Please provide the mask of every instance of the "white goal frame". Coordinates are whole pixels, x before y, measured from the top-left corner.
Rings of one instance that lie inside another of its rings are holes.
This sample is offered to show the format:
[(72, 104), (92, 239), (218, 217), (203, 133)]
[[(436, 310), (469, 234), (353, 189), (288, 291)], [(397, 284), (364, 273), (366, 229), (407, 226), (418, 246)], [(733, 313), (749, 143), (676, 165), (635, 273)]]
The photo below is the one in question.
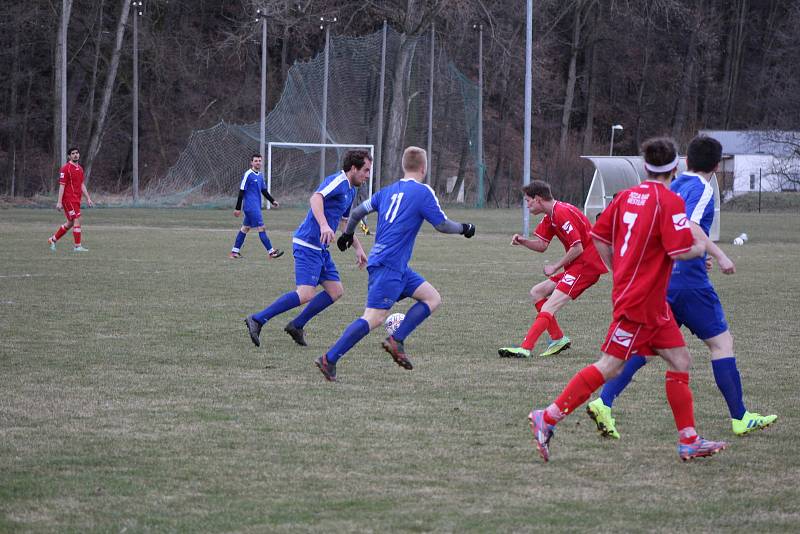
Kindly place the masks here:
[[(339, 149), (340, 148), (361, 148), (368, 149), (370, 154), (374, 162), (374, 145), (368, 144), (336, 144), (314, 143), (271, 142), (267, 143), (267, 189), (271, 194), (272, 160), (272, 155), (273, 147), (294, 148), (310, 147)], [(371, 198), (373, 191), (373, 181), (374, 167), (371, 167), (370, 171), (368, 189), (368, 198)], [(270, 209), (270, 202), (265, 206)]]

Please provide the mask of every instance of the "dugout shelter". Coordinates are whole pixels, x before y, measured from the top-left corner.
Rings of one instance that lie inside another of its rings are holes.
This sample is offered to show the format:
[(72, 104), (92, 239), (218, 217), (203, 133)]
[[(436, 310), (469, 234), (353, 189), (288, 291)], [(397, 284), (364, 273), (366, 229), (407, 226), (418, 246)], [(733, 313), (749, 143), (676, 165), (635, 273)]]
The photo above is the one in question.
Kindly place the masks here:
[[(595, 169), (583, 211), (592, 223), (611, 201), (616, 193), (639, 184), (646, 176), (642, 156), (581, 156), (583, 158), (591, 161)], [(714, 194), (714, 219), (710, 232), (710, 238), (714, 241), (718, 241), (720, 234), (720, 208), (721, 198), (716, 173), (711, 178), (711, 184)], [(683, 156), (679, 161), (678, 172), (686, 171), (686, 160)]]

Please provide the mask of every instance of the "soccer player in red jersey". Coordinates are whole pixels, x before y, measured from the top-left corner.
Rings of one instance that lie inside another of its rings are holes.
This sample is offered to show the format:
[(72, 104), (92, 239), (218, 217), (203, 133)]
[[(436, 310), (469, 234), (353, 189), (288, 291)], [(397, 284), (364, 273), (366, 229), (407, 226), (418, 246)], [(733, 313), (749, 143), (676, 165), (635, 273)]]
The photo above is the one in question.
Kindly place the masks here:
[[(545, 214), (534, 233), (532, 240), (515, 233), (510, 244), (516, 247), (520, 245), (537, 252), (545, 252), (554, 236), (564, 245), (565, 254), (558, 262), (544, 265), (544, 274), (549, 278), (532, 287), (530, 294), (538, 313), (520, 347), (505, 347), (498, 350), (500, 357), (528, 357), (541, 334), (547, 329), (551, 342), (541, 356), (555, 355), (570, 347), (571, 342), (558, 325), (555, 315), (568, 301), (577, 299), (580, 295), (599, 280), (600, 276), (608, 271), (602, 261), (590, 236), (591, 224), (585, 215), (576, 207), (568, 203), (554, 200), (549, 184), (543, 181), (534, 180), (523, 188), (526, 204), (532, 214)], [(563, 272), (557, 272), (563, 267)]]
[(61, 225), (57, 230), (48, 240), (51, 250), (56, 251), (56, 242), (72, 228), (75, 252), (85, 252), (89, 250), (81, 245), (81, 214), (80, 209), (82, 196), (85, 194), (89, 207), (94, 205), (84, 183), (84, 170), (78, 163), (80, 156), (79, 148), (73, 147), (67, 151), (68, 161), (60, 170), (58, 200), (56, 206), (57, 211), (63, 209), (67, 222)]
[(665, 137), (645, 141), (643, 148), (647, 180), (637, 186), (619, 193), (599, 218), (591, 233), (600, 256), (613, 272), (613, 318), (599, 360), (578, 372), (552, 404), (543, 410), (534, 410), (528, 415), (537, 450), (546, 462), (549, 457), (549, 444), (556, 424), (585, 402), (605, 381), (618, 375), (632, 354), (658, 355), (667, 362), (666, 393), (679, 434), (678, 453), (682, 460), (713, 455), (726, 447), (726, 443), (706, 440), (696, 435), (692, 395), (689, 385), (689, 372), (691, 357), (665, 297), (674, 259), (684, 260), (700, 256), (705, 252), (708, 237), (702, 232), (694, 229), (687, 218), (683, 200), (669, 190), (669, 184), (676, 173), (678, 158), (674, 141)]

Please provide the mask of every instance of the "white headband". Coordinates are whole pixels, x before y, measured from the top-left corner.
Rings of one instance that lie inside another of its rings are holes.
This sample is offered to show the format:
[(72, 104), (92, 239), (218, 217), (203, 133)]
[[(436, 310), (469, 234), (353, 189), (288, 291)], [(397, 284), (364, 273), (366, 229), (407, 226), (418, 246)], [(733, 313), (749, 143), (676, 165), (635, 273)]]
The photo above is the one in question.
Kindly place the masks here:
[(679, 156), (676, 155), (675, 159), (670, 163), (665, 165), (659, 166), (651, 165), (645, 161), (644, 165), (647, 170), (654, 173), (664, 173), (669, 172), (678, 166), (679, 160)]

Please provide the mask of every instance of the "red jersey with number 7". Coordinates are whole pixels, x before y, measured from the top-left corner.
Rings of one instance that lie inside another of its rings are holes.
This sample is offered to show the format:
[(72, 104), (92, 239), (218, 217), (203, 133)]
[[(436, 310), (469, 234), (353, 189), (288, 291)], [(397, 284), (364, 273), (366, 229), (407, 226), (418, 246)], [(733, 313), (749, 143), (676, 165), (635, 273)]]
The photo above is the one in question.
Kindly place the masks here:
[(63, 202), (80, 203), (82, 196), (82, 188), (84, 181), (84, 173), (83, 169), (80, 165), (69, 161), (60, 169), (59, 184), (64, 186)]
[(591, 232), (592, 237), (612, 246), (613, 291), (612, 296), (614, 320), (624, 319), (652, 327), (660, 326), (670, 321), (670, 313), (666, 298), (667, 289), (672, 269), (673, 257), (690, 250), (694, 242), (689, 221), (685, 213), (684, 201), (660, 182), (648, 180), (637, 186), (619, 193), (598, 219)]

